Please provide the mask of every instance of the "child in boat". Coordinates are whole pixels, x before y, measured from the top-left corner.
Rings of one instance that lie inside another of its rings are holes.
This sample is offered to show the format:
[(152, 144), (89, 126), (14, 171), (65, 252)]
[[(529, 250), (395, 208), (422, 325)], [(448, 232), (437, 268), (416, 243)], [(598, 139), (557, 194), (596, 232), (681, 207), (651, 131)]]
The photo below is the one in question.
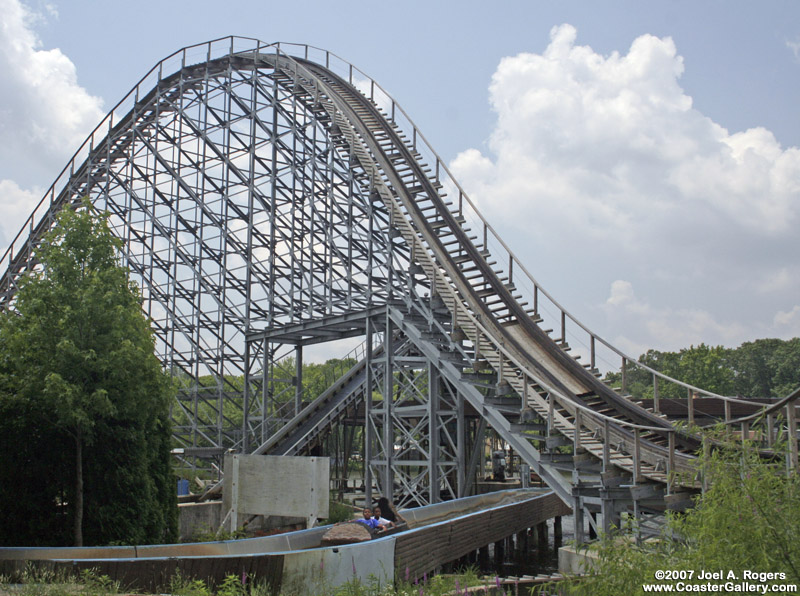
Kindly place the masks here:
[(373, 519), (376, 520), (379, 525), (382, 529), (386, 529), (391, 528), (396, 526), (394, 522), (384, 518), (381, 515), (381, 508), (377, 506), (373, 510)]
[(366, 508), (362, 511), (363, 517), (362, 519), (354, 520), (358, 523), (362, 523), (366, 525), (370, 530), (381, 530), (385, 529), (385, 526), (381, 524), (378, 520), (372, 517), (372, 509)]

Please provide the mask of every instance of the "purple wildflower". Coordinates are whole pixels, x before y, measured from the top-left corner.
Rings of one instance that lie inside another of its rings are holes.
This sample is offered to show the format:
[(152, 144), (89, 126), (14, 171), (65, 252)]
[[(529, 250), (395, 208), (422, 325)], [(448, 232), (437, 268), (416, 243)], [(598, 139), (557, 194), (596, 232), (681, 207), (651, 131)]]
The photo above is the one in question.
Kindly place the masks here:
[(408, 582), (410, 578), (410, 570), (408, 566), (407, 566), (405, 570), (405, 581)]
[(495, 578), (495, 583), (497, 588), (500, 589), (501, 587), (501, 582), (499, 576), (496, 575)]

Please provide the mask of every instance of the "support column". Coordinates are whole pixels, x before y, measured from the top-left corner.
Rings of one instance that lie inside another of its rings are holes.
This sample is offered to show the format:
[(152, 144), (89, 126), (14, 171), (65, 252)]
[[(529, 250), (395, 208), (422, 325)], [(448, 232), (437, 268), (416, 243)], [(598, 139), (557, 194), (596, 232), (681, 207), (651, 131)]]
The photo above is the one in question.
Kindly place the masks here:
[(373, 352), (372, 348), (373, 342), (373, 323), (371, 318), (367, 318), (366, 323), (366, 348), (365, 363), (366, 367), (365, 392), (364, 400), (365, 406), (364, 422), (363, 471), (363, 478), (365, 494), (365, 504), (372, 504), (372, 477), (371, 462), (373, 455), (373, 447), (374, 443), (373, 428), (371, 417), (373, 404), (372, 391), (373, 382), (372, 365)]
[(303, 388), (303, 346), (298, 344), (295, 348), (296, 367), (295, 376), (295, 415), (299, 414), (302, 406)]
[[(548, 541), (547, 522), (541, 522), (536, 526), (537, 534), (537, 548), (540, 550), (545, 550), (548, 545)], [(560, 518), (556, 518), (559, 520), (559, 529), (560, 527)]]
[(786, 407), (787, 438), (789, 445), (787, 452), (787, 470), (788, 474), (796, 473), (798, 465), (798, 451), (797, 426), (796, 405), (795, 401), (790, 401)]
[(554, 527), (554, 542), (556, 546), (560, 545), (563, 539), (562, 519), (561, 516), (556, 516), (553, 521)]
[(466, 480), (468, 476), (467, 471), (468, 462), (466, 452), (466, 428), (464, 412), (464, 398), (461, 392), (457, 392), (456, 399), (457, 423), (456, 421), (457, 443), (456, 447), (457, 453), (457, 494), (460, 499), (467, 496), (469, 490)]
[(488, 544), (484, 546), (479, 548), (478, 553), (478, 563), (479, 567), (483, 569), (488, 567), (489, 561), (489, 549)]
[(522, 551), (528, 551), (528, 534), (527, 529), (517, 532), (516, 538), (517, 548)]
[(268, 360), (269, 350), (269, 343), (265, 336), (262, 347), (261, 364), (261, 429), (260, 438), (262, 445), (269, 437), (270, 429), (267, 421), (269, 417), (269, 379), (268, 370), (271, 362)]
[(495, 565), (499, 567), (505, 557), (504, 548), (504, 544), (503, 539), (494, 543), (494, 555)]
[(615, 500), (608, 498), (602, 498), (601, 503), (602, 530), (605, 534), (609, 534), (615, 527), (620, 528), (620, 516), (615, 507)]
[(250, 397), (249, 393), (250, 383), (250, 342), (245, 342), (244, 357), (245, 369), (242, 408), (242, 444), (241, 453), (245, 454), (249, 453), (249, 419)]
[(439, 456), (440, 430), (439, 425), (440, 419), (439, 414), (440, 390), (438, 370), (428, 361), (428, 412), (429, 434), (429, 460), (428, 465), (429, 487), (429, 501), (431, 504), (439, 502), (440, 498), (439, 489)]
[(479, 451), (478, 458), (478, 474), (479, 472), (478, 480), (483, 480), (485, 476), (485, 468), (486, 464), (485, 459), (486, 420), (482, 417), (477, 430), (476, 443), (475, 448)]
[(573, 507), (574, 529), (574, 538), (577, 545), (580, 546), (584, 543), (584, 531), (583, 524), (584, 526), (583, 514), (584, 514), (581, 497), (573, 497)]
[(641, 544), (642, 539), (641, 526), (641, 512), (638, 499), (634, 498), (633, 503), (635, 526), (635, 538), (637, 545)]
[(520, 463), (520, 472), (521, 488), (530, 488), (530, 468), (529, 464), (525, 463)]
[(393, 502), (393, 474), (392, 470), (394, 442), (394, 426), (392, 418), (392, 406), (394, 382), (394, 369), (393, 365), (394, 357), (392, 350), (392, 323), (387, 310), (385, 317), (384, 342), (384, 355), (382, 420), (383, 426), (382, 431), (386, 462), (381, 481), (381, 489), (384, 496), (390, 497)]

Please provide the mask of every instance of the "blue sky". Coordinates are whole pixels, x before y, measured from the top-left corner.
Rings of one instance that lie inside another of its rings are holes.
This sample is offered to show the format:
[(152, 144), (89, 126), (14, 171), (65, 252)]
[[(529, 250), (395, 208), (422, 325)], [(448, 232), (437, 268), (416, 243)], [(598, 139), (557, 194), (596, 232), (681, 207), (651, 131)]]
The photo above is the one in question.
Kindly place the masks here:
[(222, 2), (172, 0), (127, 2), (0, 0), (0, 214), (0, 243), (4, 246), (91, 128), (153, 64), (180, 47), (231, 34), (271, 41), (303, 42), (329, 49), (371, 75), (399, 101), (531, 272), (566, 307), (596, 331), (635, 355), (649, 347), (674, 349), (702, 342), (732, 346), (761, 337), (800, 336), (800, 242), (795, 233), (800, 215), (800, 4), (789, 0), (764, 2), (683, 0), (664, 2), (529, 1), (473, 2)]

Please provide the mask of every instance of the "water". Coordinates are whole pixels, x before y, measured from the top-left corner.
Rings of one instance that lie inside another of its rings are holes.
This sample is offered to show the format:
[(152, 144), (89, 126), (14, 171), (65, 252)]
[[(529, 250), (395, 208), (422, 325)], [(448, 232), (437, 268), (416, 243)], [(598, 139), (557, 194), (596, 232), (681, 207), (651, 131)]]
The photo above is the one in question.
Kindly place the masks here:
[(552, 519), (547, 522), (548, 532), (547, 547), (539, 548), (537, 532), (534, 528), (527, 538), (527, 549), (524, 541), (515, 540), (513, 549), (504, 549), (502, 560), (498, 561), (494, 553), (495, 545), (490, 545), (488, 558), (476, 561), (482, 574), (493, 575), (504, 577), (513, 576), (520, 577), (524, 575), (535, 576), (541, 574), (548, 575), (558, 572), (558, 548), (573, 539), (573, 516), (565, 516), (561, 518), (562, 524), (562, 537), (558, 542), (555, 538), (554, 523)]

